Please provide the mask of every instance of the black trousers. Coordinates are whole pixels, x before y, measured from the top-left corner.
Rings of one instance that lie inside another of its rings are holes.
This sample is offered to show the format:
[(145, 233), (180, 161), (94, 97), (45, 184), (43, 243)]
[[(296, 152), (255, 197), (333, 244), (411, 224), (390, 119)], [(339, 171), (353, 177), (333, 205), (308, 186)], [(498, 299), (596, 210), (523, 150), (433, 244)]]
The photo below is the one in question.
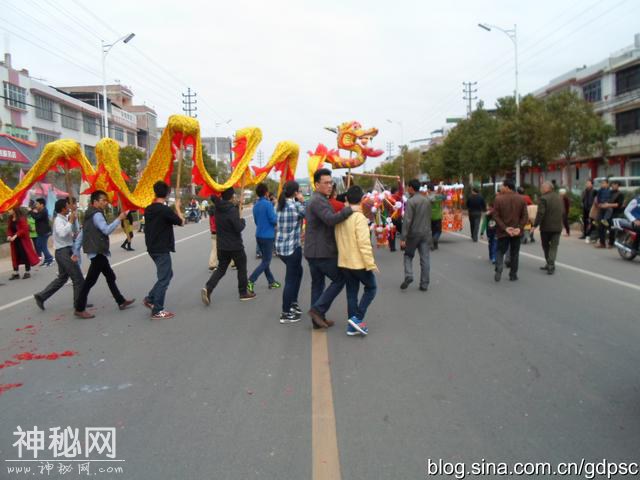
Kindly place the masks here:
[(237, 268), (238, 288), (240, 295), (246, 294), (248, 281), (247, 276), (247, 258), (244, 249), (234, 251), (218, 250), (218, 267), (212, 274), (206, 284), (206, 287), (209, 293), (215, 288), (220, 280), (225, 274), (231, 262), (233, 260)]
[(65, 285), (70, 277), (73, 285), (73, 293), (74, 305), (77, 301), (84, 282), (84, 279), (80, 268), (77, 262), (74, 262), (71, 258), (73, 254), (71, 247), (65, 247), (55, 250), (55, 258), (58, 269), (58, 276), (43, 290), (36, 294), (43, 302), (49, 298)]
[(503, 270), (505, 253), (509, 250), (510, 260), (510, 276), (516, 275), (519, 267), (519, 253), (521, 241), (521, 236), (508, 237), (498, 238), (497, 255), (495, 268), (496, 272), (502, 272)]
[(476, 242), (478, 241), (478, 237), (479, 229), (482, 217), (482, 212), (469, 212), (469, 219), (471, 236), (473, 241)]
[(88, 295), (91, 289), (96, 283), (100, 275), (104, 275), (105, 279), (113, 297), (118, 305), (120, 305), (125, 302), (125, 299), (119, 290), (116, 284), (116, 276), (109, 263), (109, 259), (105, 255), (99, 254), (92, 258), (82, 289), (80, 291), (79, 296), (76, 302), (75, 309), (80, 312), (86, 309)]

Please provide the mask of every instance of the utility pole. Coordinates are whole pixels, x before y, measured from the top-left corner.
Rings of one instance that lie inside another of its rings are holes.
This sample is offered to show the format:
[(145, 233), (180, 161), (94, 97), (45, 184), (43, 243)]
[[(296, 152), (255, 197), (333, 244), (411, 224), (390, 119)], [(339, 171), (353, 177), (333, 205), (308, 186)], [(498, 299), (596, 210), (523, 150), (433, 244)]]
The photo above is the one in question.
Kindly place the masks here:
[(183, 110), (186, 114), (186, 115), (190, 117), (197, 118), (197, 114), (195, 113), (197, 110), (197, 101), (196, 99), (197, 93), (195, 92), (192, 93), (190, 88), (188, 88), (188, 94), (182, 94), (183, 100), (182, 99), (183, 106)]
[(391, 158), (394, 147), (394, 143), (392, 142), (387, 142), (386, 147), (387, 145), (387, 151), (388, 155), (387, 157), (388, 159)]
[(467, 117), (470, 117), (473, 110), (472, 102), (478, 98), (478, 97), (474, 95), (478, 91), (476, 87), (477, 82), (463, 82), (464, 88), (463, 92), (466, 95), (462, 98), (467, 101)]

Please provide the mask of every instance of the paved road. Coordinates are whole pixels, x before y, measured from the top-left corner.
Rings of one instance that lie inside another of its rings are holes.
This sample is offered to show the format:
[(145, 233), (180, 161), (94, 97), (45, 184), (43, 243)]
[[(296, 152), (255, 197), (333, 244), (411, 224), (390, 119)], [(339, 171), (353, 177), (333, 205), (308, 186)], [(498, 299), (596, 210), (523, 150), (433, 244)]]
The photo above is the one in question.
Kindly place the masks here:
[[(66, 287), (48, 302), (45, 313), (23, 298), (48, 282), (55, 271), (42, 269), (29, 281), (10, 282), (0, 288), (0, 364), (22, 352), (78, 352), (73, 357), (26, 361), (0, 369), (0, 384), (23, 384), (0, 395), (0, 478), (26, 478), (8, 471), (17, 455), (15, 428), (92, 427), (116, 427), (118, 463), (93, 463), (91, 468), (122, 467), (123, 474), (98, 473), (97, 478), (156, 479), (425, 479), (427, 459), (455, 462), (524, 462), (637, 461), (640, 448), (640, 409), (638, 283), (640, 261), (624, 262), (612, 251), (596, 251), (574, 239), (562, 239), (559, 261), (575, 268), (559, 267), (553, 278), (539, 272), (539, 243), (524, 248), (519, 282), (494, 283), (484, 244), (447, 234), (432, 257), (432, 277), (429, 292), (419, 292), (416, 283), (404, 293), (397, 288), (402, 279), (401, 254), (378, 250), (379, 292), (369, 314), (370, 336), (357, 339), (344, 335), (345, 300), (342, 295), (330, 311), (338, 324), (326, 333), (313, 332), (308, 321), (282, 327), (278, 322), (281, 291), (268, 291), (263, 277), (257, 284), (258, 299), (239, 303), (233, 271), (221, 282), (208, 309), (199, 302), (199, 290), (209, 274), (206, 264), (210, 242), (204, 224), (181, 228), (167, 305), (179, 315), (170, 321), (152, 321), (140, 303), (127, 312), (118, 311), (102, 279), (91, 295), (98, 318), (82, 322), (70, 316), (71, 287)], [(153, 264), (141, 250), (130, 253), (115, 250), (113, 259), (121, 291), (140, 300), (152, 284)], [(309, 278), (306, 270), (300, 302), (308, 306)], [(247, 229), (247, 251), (254, 252), (253, 228)], [(282, 280), (283, 264), (274, 258), (274, 272)], [(54, 470), (48, 477), (77, 478), (76, 473), (60, 476)], [(37, 458), (52, 459), (50, 449)]]

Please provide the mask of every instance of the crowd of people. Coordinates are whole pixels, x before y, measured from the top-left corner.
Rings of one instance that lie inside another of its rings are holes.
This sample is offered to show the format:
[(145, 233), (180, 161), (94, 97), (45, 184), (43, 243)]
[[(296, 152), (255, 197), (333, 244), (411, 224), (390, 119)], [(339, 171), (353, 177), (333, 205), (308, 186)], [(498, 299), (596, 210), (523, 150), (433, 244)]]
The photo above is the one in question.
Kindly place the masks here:
[[(365, 193), (359, 185), (352, 185), (341, 195), (337, 194), (331, 170), (321, 169), (314, 174), (314, 192), (306, 202), (296, 181), (286, 182), (278, 199), (270, 195), (266, 184), (257, 185), (253, 217), (259, 263), (249, 276), (242, 231), (247, 227), (232, 187), (211, 198), (201, 216), (209, 218), (212, 244), (209, 260), (210, 277), (201, 290), (201, 301), (208, 306), (214, 301), (216, 288), (230, 267), (236, 270), (239, 300), (246, 301), (256, 298), (255, 285), (264, 273), (269, 290), (282, 289), (280, 324), (299, 323), (303, 313), (299, 298), (305, 260), (311, 276), (309, 318), (314, 329), (326, 329), (336, 324), (327, 315), (336, 297), (346, 288), (347, 312), (347, 335), (368, 335), (367, 311), (376, 296), (378, 271), (372, 245), (371, 220), (363, 211), (362, 203)], [(121, 248), (132, 251), (133, 219), (130, 212), (122, 211), (110, 224), (104, 214), (109, 202), (105, 191), (93, 191), (82, 224), (78, 219), (75, 199), (60, 199), (55, 204), (55, 217), (51, 228), (44, 200), (37, 199), (29, 214), (33, 229), (19, 207), (9, 211), (7, 237), (10, 242), (14, 272), (10, 279), (19, 278), (19, 266), (24, 265), (24, 278), (28, 278), (31, 266), (52, 264), (54, 260), (47, 248), (48, 237), (52, 235), (58, 274), (52, 282), (33, 296), (37, 306), (44, 311), (46, 301), (71, 279), (75, 317), (86, 319), (93, 318), (87, 298), (102, 273), (119, 310), (125, 310), (136, 301), (120, 293), (110, 261), (110, 234), (121, 225), (126, 238)], [(493, 202), (487, 203), (475, 188), (467, 201), (471, 240), (476, 243), (479, 236), (487, 235), (490, 261), (495, 265), (494, 280), (499, 283), (505, 268), (509, 268), (509, 280), (518, 281), (519, 254), (521, 242), (535, 241), (534, 232), (538, 230), (546, 263), (540, 268), (550, 275), (555, 274), (557, 253), (562, 231), (569, 236), (567, 197), (550, 182), (543, 183), (537, 205), (521, 190), (517, 190), (512, 180), (506, 179)], [(420, 267), (418, 290), (428, 292), (430, 280), (430, 252), (436, 249), (442, 228), (442, 195), (437, 188), (412, 179), (407, 184), (407, 198), (402, 185), (389, 192), (402, 206), (403, 215), (394, 220), (403, 253), (404, 275), (399, 289), (405, 290), (414, 282), (413, 259), (418, 254)], [(176, 315), (165, 308), (165, 297), (173, 275), (171, 253), (175, 252), (174, 226), (183, 226), (186, 221), (178, 198), (173, 209), (167, 205), (171, 187), (160, 180), (153, 186), (155, 199), (144, 211), (144, 233), (146, 249), (156, 268), (156, 281), (142, 301), (153, 319), (169, 319)], [(613, 218), (624, 214), (640, 232), (640, 199), (636, 198), (624, 209), (619, 184), (603, 181), (598, 192), (589, 181), (581, 198), (584, 214), (583, 239), (588, 239), (597, 231), (597, 247), (604, 248), (607, 237), (612, 245), (610, 226)], [(285, 266), (284, 286), (276, 279), (271, 269), (273, 252)], [(91, 261), (85, 278), (81, 272), (82, 251)], [(395, 235), (389, 235), (389, 250), (396, 251)]]

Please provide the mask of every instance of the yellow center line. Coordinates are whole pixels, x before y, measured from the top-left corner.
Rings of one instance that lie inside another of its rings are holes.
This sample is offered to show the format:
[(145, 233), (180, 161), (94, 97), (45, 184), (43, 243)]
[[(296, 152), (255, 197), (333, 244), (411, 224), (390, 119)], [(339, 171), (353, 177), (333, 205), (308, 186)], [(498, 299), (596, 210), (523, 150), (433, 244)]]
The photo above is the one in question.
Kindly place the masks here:
[(312, 330), (312, 352), (311, 359), (312, 381), (312, 466), (313, 480), (341, 480), (341, 475), (336, 430), (336, 424), (332, 390), (327, 335), (326, 330)]

